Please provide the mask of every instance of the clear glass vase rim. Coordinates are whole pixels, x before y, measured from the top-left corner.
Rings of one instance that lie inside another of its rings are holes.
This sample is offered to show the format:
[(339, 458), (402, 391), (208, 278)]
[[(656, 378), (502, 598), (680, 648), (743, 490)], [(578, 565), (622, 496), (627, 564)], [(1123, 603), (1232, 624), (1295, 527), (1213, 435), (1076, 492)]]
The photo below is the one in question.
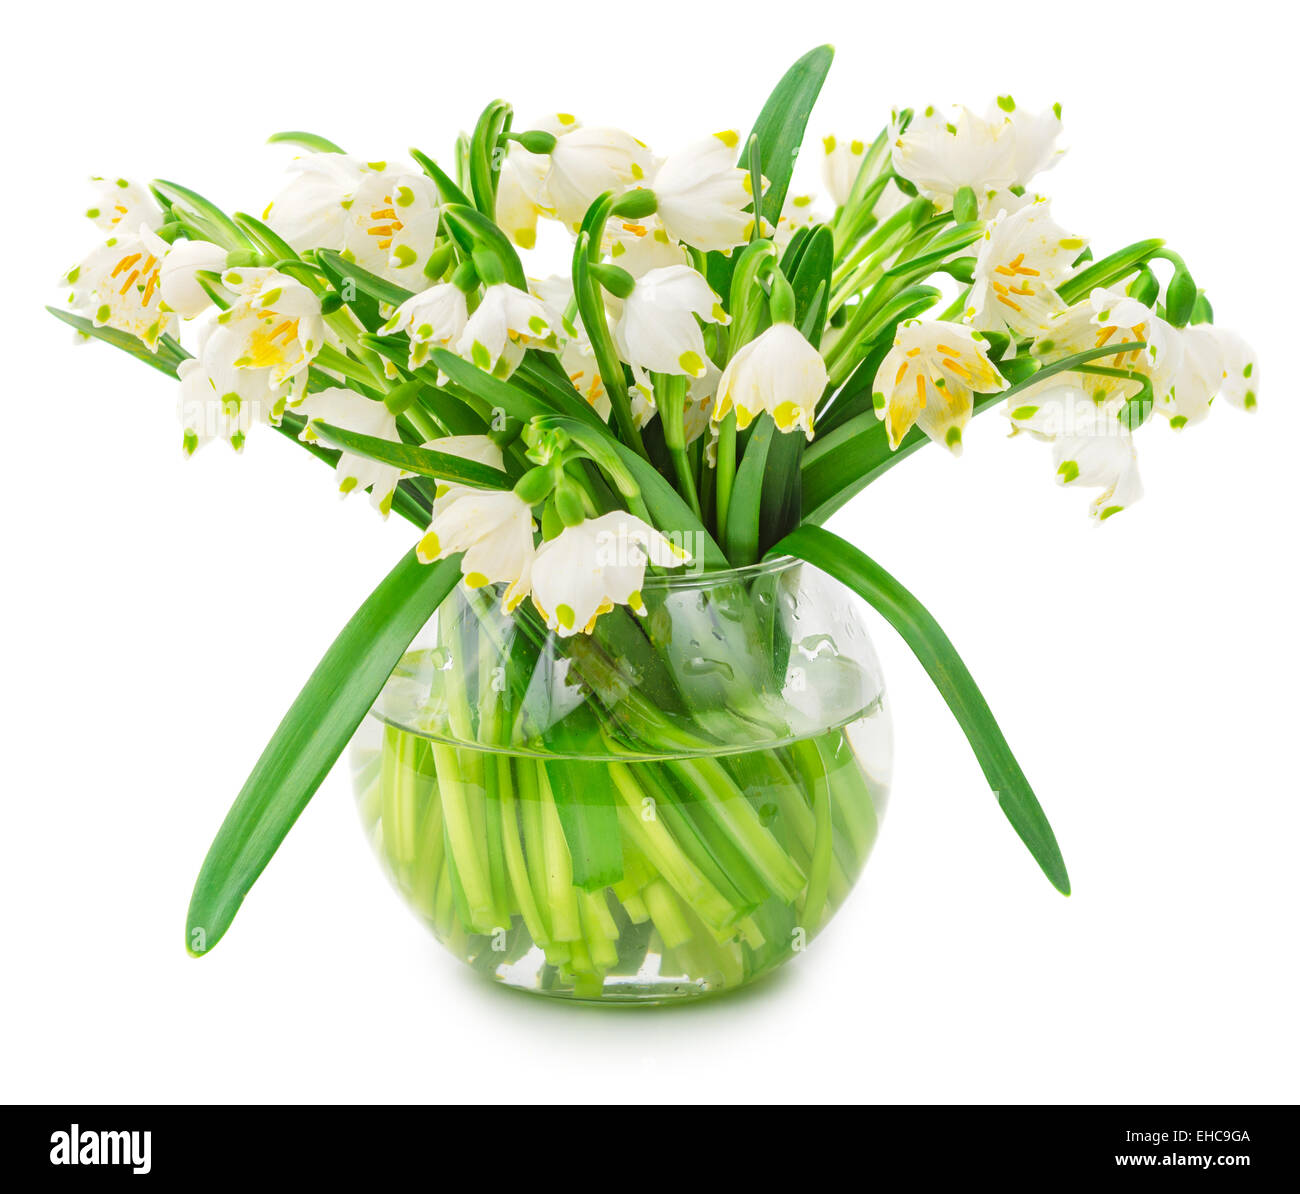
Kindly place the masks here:
[(642, 585), (642, 593), (675, 589), (712, 588), (749, 581), (761, 576), (781, 574), (799, 566), (811, 566), (797, 556), (782, 555), (759, 561), (753, 564), (714, 570), (703, 569), (697, 570), (688, 565), (685, 570), (664, 571), (653, 574), (647, 572)]

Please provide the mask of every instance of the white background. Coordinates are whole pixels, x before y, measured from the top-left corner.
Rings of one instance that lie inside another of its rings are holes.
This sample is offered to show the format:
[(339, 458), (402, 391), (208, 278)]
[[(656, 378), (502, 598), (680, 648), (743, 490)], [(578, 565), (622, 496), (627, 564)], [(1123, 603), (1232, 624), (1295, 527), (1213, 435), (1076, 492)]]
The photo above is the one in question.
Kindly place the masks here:
[[(996, 6), (818, 5), (343, 5), (172, 5), (154, 28), (145, 12), (63, 3), (10, 13), (3, 245), (4, 791), (0, 860), (0, 1096), (11, 1101), (192, 1100), (1095, 1102), (1295, 1101), (1297, 1068), (1296, 691), (1294, 288), (1293, 44), (1273, 6), (1127, 6), (1122, 10)], [(205, 848), (266, 739), (334, 633), (412, 539), (407, 525), (337, 499), (324, 469), (271, 434), (255, 434), (241, 459), (216, 446), (182, 460), (170, 381), (104, 346), (81, 346), (39, 307), (98, 235), (82, 217), (91, 172), (182, 180), (229, 208), (261, 211), (291, 150), (261, 144), (279, 128), (316, 129), (368, 158), (394, 157), (412, 143), (447, 160), (453, 135), (498, 93), (527, 115), (557, 109), (628, 128), (660, 150), (728, 124), (746, 127), (789, 59), (827, 39), (839, 56), (809, 133), (873, 136), (893, 103), (971, 102), (1009, 91), (1028, 107), (1063, 102), (1071, 155), (1043, 182), (1060, 220), (1104, 251), (1157, 234), (1185, 255), (1219, 315), (1258, 346), (1264, 380), (1257, 417), (1224, 407), (1182, 437), (1154, 425), (1139, 438), (1147, 499), (1099, 530), (1086, 519), (1087, 495), (1055, 489), (1046, 447), (1007, 439), (996, 413), (971, 426), (960, 462), (926, 449), (861, 498), (832, 525), (900, 576), (931, 608), (964, 653), (1053, 819), (1075, 886), (1069, 901), (1052, 892), (1001, 816), (958, 729), (900, 640), (875, 620), (898, 728), (895, 796), (877, 852), (850, 902), (808, 954), (752, 994), (662, 1013), (589, 1011), (497, 991), (451, 960), (404, 909), (368, 853), (341, 767), (325, 784), (214, 954), (196, 962), (183, 952), (184, 908)]]

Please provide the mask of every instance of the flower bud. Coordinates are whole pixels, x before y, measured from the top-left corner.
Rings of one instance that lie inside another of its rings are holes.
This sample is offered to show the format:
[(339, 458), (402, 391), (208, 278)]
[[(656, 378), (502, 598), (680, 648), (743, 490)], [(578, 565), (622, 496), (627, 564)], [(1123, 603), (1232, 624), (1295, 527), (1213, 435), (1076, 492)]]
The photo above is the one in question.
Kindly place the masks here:
[(657, 198), (653, 191), (645, 188), (636, 188), (624, 193), (615, 200), (611, 209), (611, 215), (633, 220), (647, 217), (655, 213), (658, 207)]
[(515, 495), (531, 506), (545, 500), (552, 492), (555, 482), (555, 470), (550, 464), (535, 467), (526, 472), (514, 487)]
[(423, 269), (424, 276), (435, 281), (444, 275), (453, 255), (453, 245), (449, 240), (437, 247), (430, 256)]
[(1176, 327), (1186, 326), (1193, 312), (1198, 295), (1197, 287), (1191, 275), (1183, 265), (1176, 266), (1165, 294), (1166, 317), (1169, 323)]
[(1159, 294), (1159, 281), (1147, 265), (1143, 265), (1133, 280), (1126, 288), (1127, 295), (1144, 306), (1153, 307)]
[(615, 265), (605, 264), (593, 264), (590, 268), (590, 272), (603, 288), (621, 299), (627, 299), (633, 291), (637, 282), (629, 272)]
[(322, 315), (329, 315), (334, 313), (341, 309), (344, 305), (341, 295), (335, 291), (330, 291), (321, 297), (320, 302), (320, 306)]
[(953, 210), (954, 218), (957, 223), (966, 223), (978, 219), (979, 213), (979, 203), (971, 186), (961, 186), (954, 195)]
[(569, 478), (562, 476), (555, 489), (553, 498), (556, 512), (565, 527), (578, 525), (585, 520), (586, 514), (581, 490)]
[(531, 153), (542, 155), (549, 155), (555, 148), (557, 141), (557, 137), (551, 133), (540, 130), (530, 130), (522, 133), (510, 134), (510, 138), (522, 145), (524, 149)]
[(408, 381), (395, 387), (384, 395), (384, 404), (390, 413), (395, 416), (401, 414), (415, 402), (422, 387), (420, 382)]
[(1196, 324), (1213, 323), (1213, 310), (1210, 302), (1205, 294), (1202, 292), (1198, 295), (1193, 307), (1190, 322)]

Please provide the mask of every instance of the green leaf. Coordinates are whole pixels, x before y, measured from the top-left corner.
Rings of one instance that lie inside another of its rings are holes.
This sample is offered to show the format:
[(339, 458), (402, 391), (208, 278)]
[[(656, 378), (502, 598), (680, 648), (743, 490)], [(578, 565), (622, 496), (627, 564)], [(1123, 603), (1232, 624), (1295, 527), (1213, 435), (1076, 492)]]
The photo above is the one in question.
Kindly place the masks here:
[(159, 179), (150, 184), (152, 190), (170, 210), (201, 238), (231, 250), (248, 250), (256, 247), (232, 219), (203, 196), (178, 184)]
[(317, 153), (345, 154), (344, 150), (328, 139), (313, 133), (302, 131), (282, 131), (271, 135), (268, 139), (268, 144), (285, 143), (298, 145)]
[(299, 259), (295, 250), (277, 233), (262, 221), (246, 213), (236, 212), (233, 217), (236, 224), (257, 247), (277, 261), (281, 259), (295, 261)]
[[(830, 67), (834, 52), (830, 45), (822, 45), (808, 52), (792, 65), (774, 89), (760, 113), (749, 135), (757, 137), (763, 170), (770, 185), (763, 198), (763, 215), (774, 228), (780, 216), (808, 119)], [(739, 167), (747, 168), (747, 152), (743, 149)]]
[(734, 567), (742, 567), (757, 562), (759, 557), (761, 500), (768, 456), (776, 429), (771, 417), (763, 415), (756, 422), (745, 447), (742, 459), (737, 471), (730, 502), (724, 538), (727, 557)]
[(1163, 247), (1163, 239), (1155, 238), (1134, 243), (1094, 263), (1065, 281), (1058, 289), (1059, 296), (1068, 304), (1072, 304), (1084, 298), (1096, 287), (1104, 287), (1126, 276)]
[(413, 297), (413, 292), (371, 273), (353, 262), (346, 261), (337, 251), (320, 249), (315, 252), (316, 259), (337, 290), (344, 279), (351, 279), (357, 290), (379, 301), (395, 307)]
[(533, 417), (550, 413), (545, 405), (527, 391), (493, 376), (444, 348), (438, 347), (431, 350), (430, 361), (452, 381), (487, 404), (489, 408), (502, 410), (510, 417), (526, 422)]
[(807, 324), (808, 330), (805, 335), (815, 347), (820, 344), (831, 286), (831, 275), (834, 253), (834, 239), (829, 227), (819, 224), (805, 239), (793, 273), (785, 271), (790, 279), (796, 302), (797, 321), (802, 331)]
[(107, 326), (95, 326), (92, 321), (68, 311), (52, 306), (47, 306), (46, 310), (58, 319), (86, 335), (110, 344), (175, 379), (179, 363), (188, 357), (188, 353), (164, 337), (157, 353), (151, 352), (139, 338), (118, 329)]
[(501, 133), (509, 129), (512, 116), (511, 106), (503, 100), (494, 100), (485, 108), (478, 121), (470, 142), (469, 157), (469, 175), (470, 189), (476, 209), (491, 221), (495, 216), (495, 201), (498, 176), (496, 156)]
[(322, 441), (335, 447), (423, 476), (484, 489), (507, 489), (513, 487), (511, 477), (505, 472), (484, 464), (433, 450), (349, 431), (318, 420), (312, 420), (311, 426)]
[(420, 166), (423, 171), (435, 182), (442, 200), (446, 203), (468, 207), (472, 207), (471, 201), (450, 177), (438, 166), (434, 160), (420, 150), (413, 148), (409, 150), (411, 156)]
[(809, 562), (843, 583), (866, 600), (900, 633), (944, 698), (971, 745), (1002, 810), (1049, 880), (1063, 895), (1071, 893), (1068, 874), (1052, 828), (979, 689), (945, 633), (921, 603), (890, 574), (848, 542), (819, 527), (802, 526), (773, 547), (771, 555), (789, 554)]
[(612, 441), (613, 448), (640, 488), (640, 495), (656, 528), (666, 534), (677, 534), (685, 540), (684, 544), (693, 554), (697, 563), (708, 569), (722, 569), (728, 566), (727, 558), (703, 525), (677, 491), (655, 467), (632, 449), (617, 441)]
[(226, 932), (246, 895), (351, 738), (413, 638), (460, 579), (459, 556), (430, 565), (421, 565), (412, 551), (408, 552), (357, 611), (326, 653), (275, 732), (224, 821), (206, 857), (194, 889), (187, 918), (187, 949), (196, 957), (212, 949)]

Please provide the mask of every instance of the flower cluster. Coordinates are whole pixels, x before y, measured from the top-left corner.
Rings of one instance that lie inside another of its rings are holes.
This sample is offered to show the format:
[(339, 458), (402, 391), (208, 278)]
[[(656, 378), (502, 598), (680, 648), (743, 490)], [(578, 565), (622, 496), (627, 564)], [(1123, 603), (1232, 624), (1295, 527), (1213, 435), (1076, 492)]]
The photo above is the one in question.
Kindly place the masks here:
[[(455, 180), (417, 150), (408, 162), (364, 161), (306, 134), (286, 184), (257, 218), (228, 215), (177, 185), (99, 179), (90, 217), (107, 238), (64, 278), (85, 331), (124, 334), (179, 378), (182, 443), (187, 454), (216, 438), (241, 449), (255, 424), (275, 425), (335, 460), (337, 487), (426, 523), (417, 552), (426, 561), (456, 557), (468, 586), (500, 585), (507, 610), (530, 597), (539, 616), (561, 636), (589, 630), (614, 605), (641, 612), (645, 570), (678, 567), (687, 559), (664, 532), (706, 532), (739, 565), (791, 529), (807, 484), (802, 445), (829, 426), (837, 455), (870, 479), (911, 436), (922, 435), (959, 453), (968, 419), (1001, 398), (1013, 431), (1051, 442), (1058, 483), (1099, 489), (1092, 514), (1105, 520), (1140, 495), (1132, 437), (1157, 412), (1176, 430), (1203, 420), (1216, 396), (1247, 410), (1255, 406), (1259, 369), (1244, 341), (1216, 326), (1181, 257), (1150, 240), (1096, 261), (1086, 239), (1059, 224), (1034, 182), (1060, 159), (1061, 108), (1029, 113), (1003, 95), (982, 116), (966, 108), (895, 111), (875, 140), (823, 139), (827, 217), (734, 130), (707, 135), (661, 158), (633, 134), (557, 113), (515, 130), (509, 106), (495, 103), (481, 117)], [(541, 221), (553, 220), (574, 237), (567, 272), (530, 278)], [(646, 506), (626, 457), (658, 471), (680, 498), (674, 526)]]

